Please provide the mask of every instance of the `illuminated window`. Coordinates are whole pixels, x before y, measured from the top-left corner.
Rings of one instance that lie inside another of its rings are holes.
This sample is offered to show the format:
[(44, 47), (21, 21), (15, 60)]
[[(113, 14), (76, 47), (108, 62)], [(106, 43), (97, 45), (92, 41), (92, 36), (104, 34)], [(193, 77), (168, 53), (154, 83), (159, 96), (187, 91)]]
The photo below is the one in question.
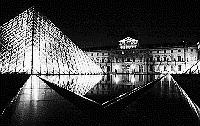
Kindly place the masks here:
[(143, 75), (139, 75), (139, 81), (143, 82)]
[(181, 61), (181, 56), (178, 56), (178, 61)]
[(178, 71), (181, 71), (181, 65), (178, 65)]
[(143, 66), (141, 64), (139, 67), (139, 72), (143, 72)]

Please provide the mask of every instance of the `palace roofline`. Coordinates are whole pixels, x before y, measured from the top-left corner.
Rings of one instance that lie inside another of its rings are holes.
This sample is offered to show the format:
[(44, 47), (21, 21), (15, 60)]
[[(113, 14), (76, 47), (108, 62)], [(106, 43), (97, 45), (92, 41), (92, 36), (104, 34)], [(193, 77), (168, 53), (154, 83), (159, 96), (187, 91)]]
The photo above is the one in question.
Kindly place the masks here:
[[(191, 47), (197, 47), (197, 46), (196, 44), (188, 43), (187, 44), (181, 43), (176, 43), (176, 45), (170, 43), (167, 43), (163, 44), (148, 44), (140, 45), (139, 47), (135, 48), (132, 49), (162, 49), (166, 48), (167, 49), (172, 48), (176, 48)], [(87, 51), (97, 51), (108, 50), (106, 51), (115, 50), (124, 50), (122, 49), (120, 49), (119, 46), (104, 46), (102, 47), (94, 47), (82, 48), (82, 50)], [(125, 50), (127, 50), (127, 49), (123, 49)]]

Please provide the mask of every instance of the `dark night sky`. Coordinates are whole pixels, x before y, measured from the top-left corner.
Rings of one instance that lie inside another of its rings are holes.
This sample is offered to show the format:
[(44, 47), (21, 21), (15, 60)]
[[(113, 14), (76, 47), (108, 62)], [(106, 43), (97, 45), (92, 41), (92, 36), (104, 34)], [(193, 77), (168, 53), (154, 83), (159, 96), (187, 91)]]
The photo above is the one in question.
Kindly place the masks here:
[(138, 38), (141, 44), (156, 44), (173, 43), (175, 44), (184, 40), (190, 42), (194, 44), (200, 41), (200, 8), (198, 4), (198, 0), (164, 0), (160, 1), (150, 0), (137, 0), (139, 1), (133, 0), (127, 1), (123, 0), (119, 1), (115, 0), (94, 1), (94, 0), (89, 1), (83, 0), (70, 0), (35, 0), (34, 2), (23, 0), (16, 2), (17, 0), (10, 1), (6, 0), (0, 0), (0, 25), (1, 25), (33, 5), (35, 5), (39, 11), (49, 19), (59, 28), (76, 44), (81, 47), (94, 47), (118, 45), (118, 41), (128, 36), (134, 38)]

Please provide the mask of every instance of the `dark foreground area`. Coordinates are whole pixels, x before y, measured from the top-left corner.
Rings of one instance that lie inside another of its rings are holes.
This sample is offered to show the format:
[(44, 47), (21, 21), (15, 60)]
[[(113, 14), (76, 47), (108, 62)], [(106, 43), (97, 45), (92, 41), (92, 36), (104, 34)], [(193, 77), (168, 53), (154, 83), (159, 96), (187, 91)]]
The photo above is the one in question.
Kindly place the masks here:
[(176, 80), (178, 84), (182, 87), (192, 100), (193, 101), (199, 106), (200, 106), (200, 93), (198, 93), (200, 90), (200, 74), (174, 74), (176, 75), (172, 75), (175, 80), (175, 82)]
[[(99, 96), (96, 94), (101, 94), (101, 98), (105, 93), (105, 97), (108, 93), (107, 92), (113, 93), (113, 90), (117, 91), (121, 93), (121, 90), (129, 91), (140, 85), (145, 84), (139, 82), (144, 82), (146, 83), (144, 75), (141, 79), (138, 75), (130, 76), (126, 77), (126, 75), (119, 75), (119, 79), (115, 80), (116, 76), (112, 76), (113, 79), (105, 79), (96, 84), (99, 85), (103, 84), (105, 86), (98, 86), (98, 88), (92, 88), (83, 95), (76, 96), (84, 98), (81, 108), (76, 102), (60, 95), (60, 92), (57, 92), (48, 86), (47, 82), (34, 75), (27, 80), (19, 94), (16, 98), (13, 103), (9, 105), (9, 106), (1, 117), (1, 125), (99, 125), (155, 125), (159, 126), (161, 125), (165, 126), (178, 125), (184, 126), (190, 125), (194, 125), (194, 126), (199, 124), (199, 119), (191, 105), (192, 102), (189, 103), (187, 99), (183, 94), (181, 90), (176, 86), (173, 78), (169, 75), (156, 82), (146, 90), (142, 92), (135, 98), (129, 100), (129, 104), (125, 105), (122, 109), (120, 106), (113, 108), (105, 109), (99, 106), (103, 105), (100, 102), (96, 102), (94, 96)], [(93, 107), (84, 106), (85, 100), (89, 103), (94, 103), (97, 108)], [(69, 88), (76, 92), (74, 87), (77, 87), (76, 83), (73, 79), (73, 83), (66, 83), (74, 86)], [(94, 98), (93, 100), (87, 98)], [(76, 89), (79, 89), (79, 85)], [(78, 98), (74, 100), (80, 100)]]
[(1, 96), (0, 94), (1, 99), (0, 106), (0, 111), (2, 112), (6, 106), (8, 106), (10, 101), (15, 97), (20, 90), (20, 89), (24, 84), (26, 82), (30, 75), (24, 74), (0, 74), (0, 92)]

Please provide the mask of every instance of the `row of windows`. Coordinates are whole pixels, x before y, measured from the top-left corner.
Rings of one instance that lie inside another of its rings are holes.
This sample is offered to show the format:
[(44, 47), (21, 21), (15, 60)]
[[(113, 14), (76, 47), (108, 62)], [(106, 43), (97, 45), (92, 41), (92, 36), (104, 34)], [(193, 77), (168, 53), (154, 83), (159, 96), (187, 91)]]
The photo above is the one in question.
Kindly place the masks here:
[[(150, 63), (151, 62), (155, 61), (160, 62), (165, 61), (163, 62), (168, 61), (174, 61), (181, 62), (185, 60), (180, 56), (177, 56), (177, 60), (176, 58), (173, 59), (165, 57), (160, 58), (162, 57), (157, 57), (155, 58), (151, 57), (148, 59)], [(116, 59), (112, 62), (139, 62), (137, 61), (141, 62), (146, 61), (147, 63), (147, 59), (141, 58), (136, 58), (138, 59), (134, 58), (114, 58)], [(110, 63), (111, 61), (111, 59), (107, 58), (96, 58), (96, 62), (103, 63)], [(195, 57), (192, 59), (193, 58), (188, 59), (187, 57), (187, 61), (191, 60), (190, 61), (198, 59)]]
[[(167, 53), (167, 50), (164, 50), (164, 53)], [(171, 53), (175, 52), (173, 51), (175, 50), (171, 50)], [(178, 51), (179, 52), (181, 52), (180, 48)], [(157, 52), (158, 53), (160, 53), (159, 49)], [(152, 53), (152, 51), (149, 52)]]
[[(161, 62), (159, 61), (169, 61), (169, 58), (165, 57), (162, 58), (158, 57), (157, 56), (156, 61)], [(178, 56), (178, 60), (177, 61), (181, 62), (179, 61), (183, 61), (183, 57), (182, 59), (181, 56)], [(153, 60), (153, 57), (150, 57), (150, 62), (154, 61)], [(174, 61), (176, 61), (176, 60), (175, 58)], [(164, 60), (162, 60), (162, 59), (163, 59)]]
[[(102, 56), (109, 55), (109, 53), (96, 53), (97, 56)], [(91, 56), (94, 56), (95, 53), (91, 53)]]
[[(164, 50), (164, 53), (167, 53), (167, 50)], [(175, 50), (171, 50), (171, 53), (175, 52), (173, 51)], [(190, 49), (191, 52), (193, 52), (193, 49)], [(158, 49), (157, 53), (160, 53), (161, 49), (160, 52)], [(179, 52), (181, 52), (180, 48), (178, 51)], [(152, 53), (152, 51), (149, 52)]]
[[(181, 71), (181, 65), (178, 65), (178, 71)], [(167, 67), (165, 65), (164, 67), (164, 71), (167, 71)], [(171, 66), (171, 70), (173, 71), (173, 66)]]
[[(135, 58), (130, 59), (132, 58), (115, 58), (115, 62), (135, 62), (136, 59)], [(169, 58), (165, 57), (161, 58), (160, 57), (156, 57), (155, 61), (159, 62), (164, 61), (169, 61)], [(105, 62), (110, 63), (110, 59), (108, 59), (104, 58), (106, 59), (102, 58), (103, 59), (97, 58), (96, 61), (98, 62), (105, 63), (107, 63)], [(180, 56), (178, 56), (178, 60), (175, 59), (175, 57), (173, 61), (178, 61), (179, 62), (183, 61), (183, 58)], [(153, 62), (153, 57), (150, 57), (149, 60), (151, 62)], [(141, 62), (145, 59), (140, 58), (141, 59), (137, 59), (137, 60)]]
[[(161, 62), (159, 61), (169, 61), (169, 58), (165, 57), (161, 58), (164, 60), (160, 60), (162, 59), (159, 57), (158, 58), (157, 56), (156, 61)], [(177, 61), (180, 62), (185, 60), (180, 56), (176, 57), (179, 59), (174, 58), (173, 61)], [(196, 60), (196, 57), (192, 58), (191, 57), (190, 62), (192, 60)], [(153, 60), (153, 57), (150, 57), (150, 62), (154, 61)], [(188, 57), (187, 60), (188, 62)]]
[[(97, 56), (105, 56), (110, 54), (108, 53), (96, 53), (96, 57)], [(95, 53), (91, 53), (91, 56), (94, 56), (95, 54)], [(162, 50), (158, 50), (157, 53), (160, 53), (161, 51)], [(167, 53), (167, 50), (164, 50), (164, 53)], [(171, 50), (171, 53), (174, 53), (174, 50)], [(193, 52), (193, 49), (190, 49), (191, 52)], [(179, 52), (181, 52), (180, 48), (178, 51)], [(122, 54), (124, 54), (124, 51), (122, 51)], [(150, 51), (150, 53), (153, 53), (153, 51)], [(134, 50), (133, 53), (135, 52)]]
[(110, 63), (110, 59), (104, 58), (100, 59), (102, 58), (97, 58), (96, 61), (98, 62), (105, 63), (107, 63), (105, 62)]
[[(135, 62), (136, 59), (134, 58), (130, 59), (132, 58), (115, 58), (115, 61), (118, 62)], [(136, 60), (142, 61), (142, 58), (138, 59)]]

